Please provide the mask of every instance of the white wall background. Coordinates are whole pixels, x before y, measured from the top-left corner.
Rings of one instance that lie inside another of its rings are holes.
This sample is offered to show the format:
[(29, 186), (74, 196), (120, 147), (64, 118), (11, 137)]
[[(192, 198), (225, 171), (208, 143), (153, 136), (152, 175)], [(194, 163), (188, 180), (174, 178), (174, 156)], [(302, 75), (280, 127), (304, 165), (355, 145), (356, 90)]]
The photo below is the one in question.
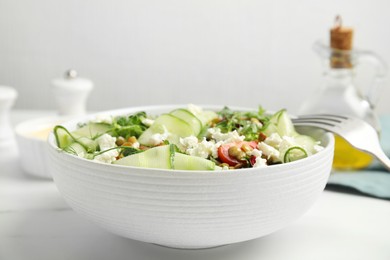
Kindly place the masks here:
[[(96, 86), (89, 99), (88, 106), (89, 110), (101, 110), (131, 106), (176, 103), (221, 104), (255, 107), (260, 104), (269, 109), (287, 108), (292, 112), (296, 112), (302, 101), (318, 88), (322, 81), (320, 60), (312, 50), (312, 43), (318, 39), (328, 39), (328, 31), (336, 14), (342, 14), (345, 24), (355, 27), (355, 47), (373, 50), (390, 64), (390, 0), (332, 0), (324, 1), (302, 0), (291, 1), (287, 0), (138, 0), (69, 0), (65, 1), (53, 0), (0, 0), (0, 85), (14, 86), (20, 94), (15, 108), (28, 109), (55, 109), (55, 104), (50, 89), (50, 79), (61, 76), (67, 68), (76, 68), (80, 75), (92, 79)], [(378, 109), (379, 113), (390, 113), (390, 87), (388, 82), (383, 89)]]

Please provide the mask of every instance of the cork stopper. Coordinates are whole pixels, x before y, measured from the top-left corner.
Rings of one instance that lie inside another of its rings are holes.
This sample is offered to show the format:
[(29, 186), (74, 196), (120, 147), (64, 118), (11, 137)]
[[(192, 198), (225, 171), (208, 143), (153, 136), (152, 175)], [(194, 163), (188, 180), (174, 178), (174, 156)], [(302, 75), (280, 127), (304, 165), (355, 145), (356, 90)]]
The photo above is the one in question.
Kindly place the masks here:
[(331, 28), (330, 33), (330, 47), (333, 49), (331, 57), (331, 68), (352, 68), (351, 56), (349, 52), (352, 50), (353, 42), (353, 28), (347, 27), (342, 27), (342, 19), (340, 15), (336, 16), (333, 28)]

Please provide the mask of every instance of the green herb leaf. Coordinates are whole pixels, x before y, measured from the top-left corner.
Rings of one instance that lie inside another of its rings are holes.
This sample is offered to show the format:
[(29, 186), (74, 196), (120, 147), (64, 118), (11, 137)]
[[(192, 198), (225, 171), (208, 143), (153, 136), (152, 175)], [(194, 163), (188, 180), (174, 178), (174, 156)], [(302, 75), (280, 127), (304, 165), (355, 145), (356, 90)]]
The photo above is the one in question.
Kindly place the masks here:
[(133, 147), (123, 147), (123, 151), (122, 152), (123, 156), (125, 156), (125, 157), (130, 155), (142, 152), (143, 151)]
[(121, 136), (125, 138), (126, 139), (131, 136), (134, 136), (138, 138), (148, 127), (141, 122), (147, 117), (147, 116), (145, 112), (139, 112), (135, 114), (127, 116), (122, 116), (114, 118), (112, 133), (112, 135), (116, 137)]
[(260, 133), (263, 127), (269, 120), (269, 116), (265, 115), (265, 110), (260, 106), (257, 112), (237, 111), (233, 111), (227, 107), (225, 107), (217, 113), (221, 117), (221, 121), (216, 124), (216, 127), (220, 128), (221, 132), (225, 133), (230, 132), (236, 130), (240, 135), (244, 135), (246, 141), (257, 140)]

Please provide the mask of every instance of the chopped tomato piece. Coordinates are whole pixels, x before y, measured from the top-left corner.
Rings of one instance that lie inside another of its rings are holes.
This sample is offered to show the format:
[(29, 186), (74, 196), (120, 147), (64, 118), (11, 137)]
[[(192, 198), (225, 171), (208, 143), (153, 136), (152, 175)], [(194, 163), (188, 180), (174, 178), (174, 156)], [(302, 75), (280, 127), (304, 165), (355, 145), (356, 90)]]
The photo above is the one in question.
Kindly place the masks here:
[(253, 156), (250, 157), (250, 162), (251, 166), (255, 165), (256, 161), (256, 156), (251, 155)]
[(240, 142), (237, 142), (229, 143), (221, 145), (218, 149), (218, 154), (219, 158), (223, 163), (227, 163), (230, 166), (234, 166), (241, 162), (238, 159), (233, 157), (229, 155), (229, 148), (235, 146), (240, 149), (244, 144), (249, 145), (252, 149), (257, 148), (257, 142), (253, 141), (247, 142), (248, 141), (244, 141)]

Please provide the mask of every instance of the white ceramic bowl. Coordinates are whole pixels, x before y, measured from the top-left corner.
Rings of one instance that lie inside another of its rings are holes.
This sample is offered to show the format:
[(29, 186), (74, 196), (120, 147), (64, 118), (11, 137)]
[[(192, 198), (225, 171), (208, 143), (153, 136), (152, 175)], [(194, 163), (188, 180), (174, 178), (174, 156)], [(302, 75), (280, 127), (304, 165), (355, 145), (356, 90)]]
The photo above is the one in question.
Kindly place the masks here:
[(56, 116), (46, 117), (28, 120), (20, 123), (15, 127), (16, 139), (18, 147), (22, 169), (28, 174), (38, 177), (52, 179), (51, 175), (48, 169), (48, 151), (47, 140), (50, 130), (57, 124), (59, 124), (67, 118), (60, 118)]
[[(333, 135), (322, 132), (318, 137), (326, 148), (320, 152), (307, 158), (286, 164), (276, 165), (270, 167), (211, 172), (201, 171), (179, 171), (141, 168), (102, 164), (76, 157), (61, 151), (56, 147), (54, 136), (49, 136), (51, 170), (55, 183), (65, 199), (74, 210), (99, 225), (116, 234), (137, 240), (178, 248), (205, 248), (249, 240), (266, 235), (284, 227), (304, 214), (314, 203), (322, 192), (328, 179), (332, 164), (334, 143)], [(178, 106), (157, 106), (155, 107), (141, 107), (107, 112), (114, 115), (142, 111), (157, 113), (169, 111)], [(77, 123), (73, 121), (63, 125), (73, 130)]]

